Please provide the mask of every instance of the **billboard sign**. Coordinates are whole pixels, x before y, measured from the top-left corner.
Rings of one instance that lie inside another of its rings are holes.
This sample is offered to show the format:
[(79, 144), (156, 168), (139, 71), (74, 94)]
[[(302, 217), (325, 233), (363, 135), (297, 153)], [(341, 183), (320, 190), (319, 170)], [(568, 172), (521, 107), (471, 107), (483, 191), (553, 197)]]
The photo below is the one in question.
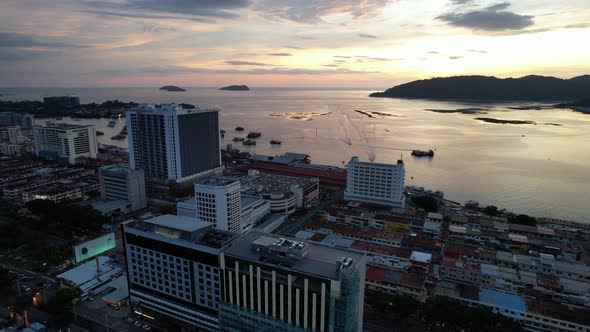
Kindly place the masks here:
[(111, 249), (115, 248), (116, 244), (115, 238), (115, 234), (116, 233), (112, 232), (99, 237), (80, 244), (74, 247), (75, 262), (78, 263), (101, 254)]

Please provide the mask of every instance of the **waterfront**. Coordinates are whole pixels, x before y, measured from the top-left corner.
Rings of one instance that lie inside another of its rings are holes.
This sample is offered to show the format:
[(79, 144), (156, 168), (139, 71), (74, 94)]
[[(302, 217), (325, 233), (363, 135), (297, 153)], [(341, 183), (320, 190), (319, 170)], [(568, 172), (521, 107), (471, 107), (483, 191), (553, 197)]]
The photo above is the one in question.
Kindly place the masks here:
[[(584, 221), (588, 221), (590, 194), (587, 185), (590, 181), (590, 151), (587, 146), (590, 135), (590, 116), (561, 109), (527, 110), (515, 110), (507, 108), (523, 104), (476, 104), (434, 101), (368, 98), (369, 90), (322, 90), (255, 88), (249, 92), (219, 91), (213, 88), (191, 88), (186, 92), (165, 92), (150, 88), (123, 88), (119, 89), (2, 89), (1, 93), (12, 94), (1, 99), (41, 99), (45, 95), (78, 94), (83, 103), (100, 102), (111, 99), (157, 103), (174, 102), (223, 108), (220, 118), (222, 128), (227, 130), (223, 144), (230, 144), (233, 136), (243, 136), (250, 130), (261, 131), (263, 135), (256, 146), (236, 146), (252, 153), (279, 154), (287, 151), (309, 153), (313, 162), (341, 166), (356, 154), (363, 160), (372, 157), (379, 162), (393, 162), (402, 156), (406, 164), (406, 183), (444, 191), (448, 199), (463, 201), (471, 199), (523, 213)], [(447, 110), (476, 107), (489, 109), (485, 117), (510, 120), (534, 120), (538, 125), (493, 124), (474, 120), (482, 115), (431, 112), (424, 109), (443, 109)], [(119, 119), (116, 128), (105, 127), (110, 119), (84, 119), (78, 122), (64, 117), (65, 122), (94, 124), (106, 134), (98, 138), (101, 143), (113, 144), (110, 137), (118, 133), (124, 124), (124, 119)], [(417, 159), (410, 156), (410, 149), (437, 149), (434, 159)], [(353, 110), (388, 113), (371, 118)], [(270, 138), (280, 139), (283, 143), (277, 147), (269, 144)], [(237, 125), (245, 127), (245, 134), (233, 130)], [(127, 142), (123, 140), (113, 142), (125, 148)], [(556, 122), (562, 126), (543, 125)]]

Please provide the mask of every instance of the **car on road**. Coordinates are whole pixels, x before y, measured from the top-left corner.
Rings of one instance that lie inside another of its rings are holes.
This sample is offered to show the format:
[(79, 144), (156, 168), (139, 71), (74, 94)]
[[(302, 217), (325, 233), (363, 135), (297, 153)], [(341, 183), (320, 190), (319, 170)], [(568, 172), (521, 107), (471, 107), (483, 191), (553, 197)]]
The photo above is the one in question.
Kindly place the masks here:
[(151, 330), (151, 326), (150, 326), (146, 324), (145, 324), (141, 327), (146, 330)]
[(132, 324), (136, 321), (132, 318), (127, 318), (127, 320), (129, 324)]
[(142, 325), (140, 321), (136, 321), (132, 324), (135, 326), (141, 326)]

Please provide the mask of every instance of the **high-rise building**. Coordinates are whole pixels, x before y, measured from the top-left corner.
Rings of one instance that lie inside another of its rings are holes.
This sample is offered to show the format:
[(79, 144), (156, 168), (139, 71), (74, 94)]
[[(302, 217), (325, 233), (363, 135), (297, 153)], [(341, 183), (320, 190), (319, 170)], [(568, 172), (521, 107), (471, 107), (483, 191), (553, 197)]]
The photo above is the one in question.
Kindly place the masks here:
[(0, 143), (4, 143), (17, 144), (22, 143), (23, 139), (21, 129), (19, 125), (0, 125)]
[(223, 279), (223, 298), (220, 308), (220, 331), (244, 331), (362, 331), (366, 261), (363, 255), (332, 247), (252, 231), (232, 241), (221, 253), (220, 260)]
[(218, 120), (218, 109), (187, 109), (175, 104), (165, 104), (158, 107), (148, 104), (141, 104), (136, 108), (128, 111), (127, 115), (130, 167), (136, 169), (144, 169), (147, 178), (177, 183), (186, 183), (190, 186), (198, 174), (220, 167), (220, 136)]
[(35, 125), (34, 120), (34, 115), (27, 113), (4, 112), (0, 112), (0, 125), (16, 126), (20, 126), (22, 134), (30, 139), (34, 139), (34, 129)]
[(242, 231), (241, 214), (241, 202), (240, 183), (238, 180), (224, 177), (206, 177), (195, 182), (195, 206), (197, 219), (211, 224), (217, 229), (238, 233)]
[(106, 166), (98, 169), (98, 174), (101, 190), (101, 198), (103, 201), (114, 200), (119, 200), (126, 201), (127, 203), (123, 212), (128, 213), (147, 207), (144, 173), (142, 169), (137, 170), (125, 168), (120, 166)]
[(390, 206), (395, 210), (403, 211), (405, 208), (405, 197), (404, 193), (405, 185), (405, 172), (404, 165), (402, 160), (398, 160), (396, 164), (390, 164), (367, 162), (363, 162), (359, 161), (358, 157), (353, 157), (347, 166), (347, 186), (344, 195), (344, 200), (358, 201)]
[(132, 221), (123, 224), (123, 239), (127, 266), (130, 303), (133, 312), (162, 331), (218, 331), (219, 327), (218, 313), (222, 292), (219, 258), (220, 250), (230, 242), (234, 235), (228, 232), (214, 229), (212, 225), (189, 218), (170, 215), (165, 215), (142, 221)]
[(35, 127), (35, 148), (36, 154), (40, 157), (71, 164), (76, 164), (78, 157), (96, 158), (98, 147), (97, 148), (96, 131), (94, 125), (76, 125), (61, 123), (40, 127)]
[(48, 97), (44, 97), (44, 103), (55, 106), (68, 107), (72, 106), (76, 106), (80, 104), (80, 98), (77, 96), (52, 96)]

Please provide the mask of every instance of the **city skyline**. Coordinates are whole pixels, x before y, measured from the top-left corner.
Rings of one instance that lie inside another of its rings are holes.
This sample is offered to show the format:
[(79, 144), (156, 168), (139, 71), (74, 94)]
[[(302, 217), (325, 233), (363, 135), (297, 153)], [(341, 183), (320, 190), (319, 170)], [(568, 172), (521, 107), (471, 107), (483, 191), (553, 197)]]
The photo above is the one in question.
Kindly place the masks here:
[(79, 1), (57, 0), (52, 2), (8, 0), (0, 3), (0, 59), (5, 64), (0, 70), (0, 86), (13, 87), (42, 86), (84, 87), (115, 86), (157, 86), (167, 84), (190, 86), (220, 86), (232, 84), (246, 84), (254, 86), (327, 86), (384, 88), (408, 81), (438, 76), (477, 74), (505, 77), (537, 74), (567, 78), (588, 73), (590, 66), (585, 60), (590, 54), (590, 45), (581, 42), (590, 30), (590, 4), (582, 0), (563, 2), (530, 0), (506, 2), (481, 0), (407, 1), (367, 0), (361, 1), (303, 1), (231, 0), (216, 1), (162, 0)]

